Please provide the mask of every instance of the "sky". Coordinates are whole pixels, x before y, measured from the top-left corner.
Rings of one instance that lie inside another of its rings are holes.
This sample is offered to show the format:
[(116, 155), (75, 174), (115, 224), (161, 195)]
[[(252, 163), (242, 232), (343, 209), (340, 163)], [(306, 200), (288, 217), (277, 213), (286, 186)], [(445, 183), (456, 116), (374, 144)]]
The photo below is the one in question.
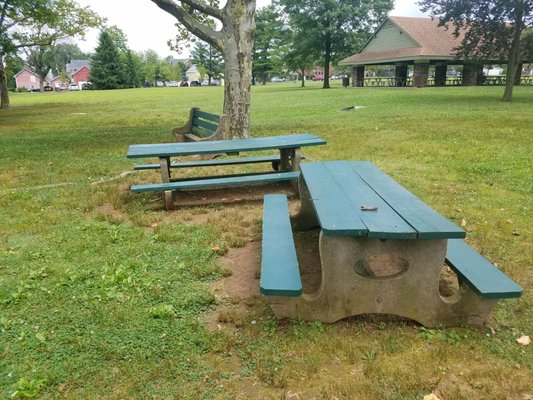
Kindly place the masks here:
[[(107, 18), (107, 25), (117, 25), (127, 36), (129, 46), (133, 51), (155, 50), (161, 57), (172, 56), (179, 57), (178, 53), (170, 51), (167, 45), (167, 41), (175, 36), (176, 32), (175, 23), (176, 19), (158, 7), (150, 0), (76, 0), (81, 6), (88, 6), (101, 16)], [(394, 9), (389, 15), (398, 16), (423, 16), (413, 0), (396, 0)], [(96, 46), (99, 30), (88, 30), (84, 41), (77, 41), (80, 48), (86, 52), (92, 52)], [(271, 0), (257, 0), (257, 9), (269, 4)]]

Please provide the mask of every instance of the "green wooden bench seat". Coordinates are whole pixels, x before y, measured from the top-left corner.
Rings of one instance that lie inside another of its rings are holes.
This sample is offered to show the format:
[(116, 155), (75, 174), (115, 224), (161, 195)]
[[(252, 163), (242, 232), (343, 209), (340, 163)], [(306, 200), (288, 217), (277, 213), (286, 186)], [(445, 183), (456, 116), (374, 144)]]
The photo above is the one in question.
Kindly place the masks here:
[(190, 189), (196, 189), (231, 186), (236, 186), (250, 184), (263, 184), (276, 182), (296, 180), (299, 176), (299, 172), (295, 171), (287, 171), (289, 172), (267, 173), (219, 177), (205, 177), (201, 179), (184, 180), (165, 183), (143, 184), (131, 186), (131, 191), (138, 193), (142, 192), (159, 191)]
[(262, 258), (260, 282), (260, 292), (265, 295), (272, 296), (300, 296), (302, 293), (302, 286), (289, 215), (287, 197), (283, 194), (264, 195), (262, 242)]
[[(274, 170), (278, 170), (281, 157), (278, 153), (277, 155), (271, 155), (252, 157), (228, 158), (218, 158), (210, 160), (189, 161), (179, 162), (173, 162), (170, 164), (170, 168), (186, 168), (203, 167), (216, 166), (237, 165), (241, 164), (266, 163), (271, 162)], [(153, 170), (161, 168), (159, 163), (154, 163), (152, 164), (138, 164), (133, 166), (135, 170)], [(302, 154), (301, 159), (306, 159)]]
[(218, 140), (223, 139), (222, 135), (217, 132), (221, 117), (217, 115), (202, 111), (198, 108), (192, 108), (190, 111), (189, 119), (184, 126), (173, 129), (172, 132), (178, 142)]
[(482, 297), (488, 299), (511, 298), (521, 297), (522, 293), (522, 288), (506, 275), (493, 265), (461, 239), (449, 239), (446, 257), (446, 264), (464, 281), (478, 294)]

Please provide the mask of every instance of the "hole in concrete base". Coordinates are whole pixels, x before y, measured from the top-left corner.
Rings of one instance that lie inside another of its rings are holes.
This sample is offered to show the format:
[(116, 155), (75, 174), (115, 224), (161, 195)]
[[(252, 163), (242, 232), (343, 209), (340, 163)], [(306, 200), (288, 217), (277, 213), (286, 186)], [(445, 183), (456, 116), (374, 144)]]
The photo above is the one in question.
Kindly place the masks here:
[(443, 265), (441, 269), (440, 277), (439, 282), (439, 293), (442, 298), (450, 301), (454, 301), (454, 297), (457, 293), (459, 289), (459, 281), (457, 276), (455, 272), (447, 265)]
[(392, 255), (385, 254), (383, 255), (377, 255), (359, 259), (354, 265), (355, 272), (364, 277), (381, 278), (395, 277), (407, 271), (409, 267), (409, 262), (404, 258)]

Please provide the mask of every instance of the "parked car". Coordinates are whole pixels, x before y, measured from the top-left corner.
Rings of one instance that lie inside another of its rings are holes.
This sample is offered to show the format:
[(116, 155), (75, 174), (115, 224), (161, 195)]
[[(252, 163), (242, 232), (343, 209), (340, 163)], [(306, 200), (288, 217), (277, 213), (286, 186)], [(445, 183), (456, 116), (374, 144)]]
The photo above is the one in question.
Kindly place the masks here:
[(277, 77), (273, 77), (271, 80), (272, 83), (278, 83), (285, 82), (285, 79), (283, 78)]
[(167, 86), (170, 87), (178, 87), (179, 85), (180, 84), (176, 81), (169, 81), (168, 83), (167, 81)]
[(69, 86), (68, 90), (71, 91), (79, 91), (80, 89), (78, 85), (74, 83), (71, 83)]
[(92, 90), (94, 89), (94, 85), (90, 82), (86, 82), (81, 85), (81, 89), (84, 90)]
[(201, 82), (197, 81), (191, 81), (189, 85), (191, 87), (198, 86), (202, 86)]
[(323, 76), (316, 76), (312, 78), (312, 81), (323, 81)]
[(182, 80), (180, 83), (180, 87), (188, 87), (189, 85), (189, 84), (186, 80)]
[(52, 86), (46, 85), (45, 87), (44, 85), (44, 89), (45, 93), (47, 91), (53, 91), (53, 90)]

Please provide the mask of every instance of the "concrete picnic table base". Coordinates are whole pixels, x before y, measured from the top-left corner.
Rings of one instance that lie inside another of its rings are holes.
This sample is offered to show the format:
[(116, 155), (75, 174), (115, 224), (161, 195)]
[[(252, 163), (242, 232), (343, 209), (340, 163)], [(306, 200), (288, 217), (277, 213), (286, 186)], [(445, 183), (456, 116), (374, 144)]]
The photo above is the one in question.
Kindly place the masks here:
[[(447, 248), (447, 240), (409, 240), (373, 239), (366, 237), (336, 236), (328, 236), (320, 232), (319, 247), (321, 266), (321, 287), (314, 293), (305, 293), (299, 297), (267, 296), (275, 315), (279, 318), (314, 320), (331, 323), (350, 316), (375, 313), (396, 315), (412, 319), (428, 327), (469, 325), (480, 326), (486, 321), (497, 300), (483, 299), (468, 286), (460, 282), (458, 291), (446, 299), (439, 294), (439, 282)], [(357, 267), (359, 260), (379, 259), (385, 255), (389, 259), (401, 259), (407, 261), (407, 268), (396, 275), (385, 277), (362, 276)], [(319, 226), (307, 188), (300, 180), (301, 207), (299, 212), (293, 219), (293, 228), (300, 230), (305, 230)]]
[[(479, 326), (484, 323), (497, 301), (483, 299), (465, 285), (461, 285), (458, 291), (449, 298), (443, 298), (439, 293), (439, 280), (446, 253), (446, 240), (385, 240), (364, 238), (326, 236), (321, 231), (319, 242), (321, 265), (321, 285), (317, 292), (309, 294), (305, 293), (300, 297), (267, 296), (275, 315), (279, 318), (314, 320), (331, 323), (350, 316), (371, 313), (396, 315), (412, 319), (427, 327), (468, 325)], [(356, 269), (357, 261), (387, 254), (391, 258), (407, 260), (408, 268), (404, 271), (390, 277), (376, 277), (362, 276)]]

